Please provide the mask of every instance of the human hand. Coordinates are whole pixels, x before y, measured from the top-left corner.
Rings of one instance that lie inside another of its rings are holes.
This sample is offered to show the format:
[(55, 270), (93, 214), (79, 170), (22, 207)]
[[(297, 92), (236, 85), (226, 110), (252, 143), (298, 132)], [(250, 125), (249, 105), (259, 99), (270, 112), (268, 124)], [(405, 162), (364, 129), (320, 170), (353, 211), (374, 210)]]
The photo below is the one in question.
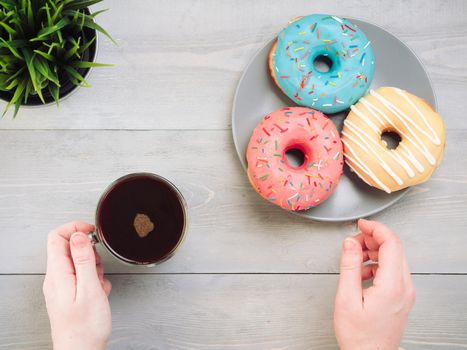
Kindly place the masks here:
[[(398, 349), (403, 333), (406, 319), (415, 301), (415, 291), (400, 238), (388, 228), (379, 222), (363, 220), (357, 222), (361, 233), (354, 237), (345, 239), (341, 258), (339, 283), (335, 302), (334, 325), (337, 340), (342, 350), (391, 350)], [(366, 289), (362, 289), (362, 281), (373, 277), (373, 285)], [(378, 264), (362, 265), (368, 260), (376, 261)]]
[(112, 285), (103, 275), (103, 269), (99, 258), (86, 234), (94, 230), (92, 225), (80, 222), (71, 222), (49, 232), (47, 250), (47, 269), (43, 287), (43, 291), (49, 316), (54, 350), (73, 350), (77, 349), (96, 350), (105, 349), (106, 343), (111, 331), (111, 314), (108, 299)]

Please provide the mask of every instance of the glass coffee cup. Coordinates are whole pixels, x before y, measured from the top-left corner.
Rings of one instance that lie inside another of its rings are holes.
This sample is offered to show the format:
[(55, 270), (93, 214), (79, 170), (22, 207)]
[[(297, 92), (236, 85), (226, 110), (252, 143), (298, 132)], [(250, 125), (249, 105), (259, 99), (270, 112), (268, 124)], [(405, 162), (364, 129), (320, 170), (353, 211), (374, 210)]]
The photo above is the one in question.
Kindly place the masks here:
[(109, 185), (100, 198), (95, 212), (96, 231), (88, 235), (93, 243), (100, 243), (117, 259), (128, 264), (152, 266), (167, 260), (177, 251), (184, 239), (188, 224), (187, 207), (184, 197), (174, 184), (163, 177), (152, 173), (132, 173), (119, 178)]

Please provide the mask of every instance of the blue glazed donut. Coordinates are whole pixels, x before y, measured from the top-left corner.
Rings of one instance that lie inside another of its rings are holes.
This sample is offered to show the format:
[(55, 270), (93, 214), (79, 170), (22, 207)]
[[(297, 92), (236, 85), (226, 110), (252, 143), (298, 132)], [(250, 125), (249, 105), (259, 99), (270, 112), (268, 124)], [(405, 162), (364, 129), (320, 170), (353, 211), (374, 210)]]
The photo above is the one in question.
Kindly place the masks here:
[[(315, 14), (296, 19), (280, 32), (276, 42), (271, 49), (269, 57), (269, 66), (271, 74), (279, 88), (290, 98), (299, 105), (310, 107), (326, 113), (334, 113), (345, 110), (355, 103), (365, 94), (371, 83), (374, 73), (374, 56), (372, 46), (370, 42), (362, 31), (347, 20), (336, 16)], [(328, 62), (329, 71), (325, 72), (318, 70), (315, 66), (316, 59)]]

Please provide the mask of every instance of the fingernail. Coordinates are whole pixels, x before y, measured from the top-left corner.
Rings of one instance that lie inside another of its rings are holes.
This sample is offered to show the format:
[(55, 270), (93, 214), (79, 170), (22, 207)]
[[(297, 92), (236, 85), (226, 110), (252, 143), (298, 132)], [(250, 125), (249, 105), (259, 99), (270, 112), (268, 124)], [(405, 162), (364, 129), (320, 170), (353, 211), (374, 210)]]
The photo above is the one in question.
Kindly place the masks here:
[(352, 238), (349, 237), (344, 240), (344, 249), (349, 250), (354, 249), (356, 246), (356, 241)]
[(82, 248), (86, 246), (89, 242), (89, 239), (82, 233), (75, 233), (71, 238), (72, 243), (74, 247), (78, 248)]

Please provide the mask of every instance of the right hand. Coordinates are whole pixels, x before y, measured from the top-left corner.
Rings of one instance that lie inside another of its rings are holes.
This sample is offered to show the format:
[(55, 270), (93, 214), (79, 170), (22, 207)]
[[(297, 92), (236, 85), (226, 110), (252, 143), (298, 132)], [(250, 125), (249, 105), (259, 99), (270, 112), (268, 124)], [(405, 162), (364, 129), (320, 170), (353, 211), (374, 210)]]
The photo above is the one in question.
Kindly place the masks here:
[[(415, 300), (415, 291), (408, 265), (400, 238), (387, 227), (376, 221), (359, 220), (358, 225), (361, 233), (354, 237), (345, 239), (341, 258), (340, 277), (335, 303), (334, 324), (337, 341), (342, 350), (393, 350), (398, 349), (403, 333), (406, 320)], [(374, 277), (372, 286), (366, 289), (362, 289), (362, 281)], [(364, 262), (370, 259), (379, 263), (363, 266)]]

